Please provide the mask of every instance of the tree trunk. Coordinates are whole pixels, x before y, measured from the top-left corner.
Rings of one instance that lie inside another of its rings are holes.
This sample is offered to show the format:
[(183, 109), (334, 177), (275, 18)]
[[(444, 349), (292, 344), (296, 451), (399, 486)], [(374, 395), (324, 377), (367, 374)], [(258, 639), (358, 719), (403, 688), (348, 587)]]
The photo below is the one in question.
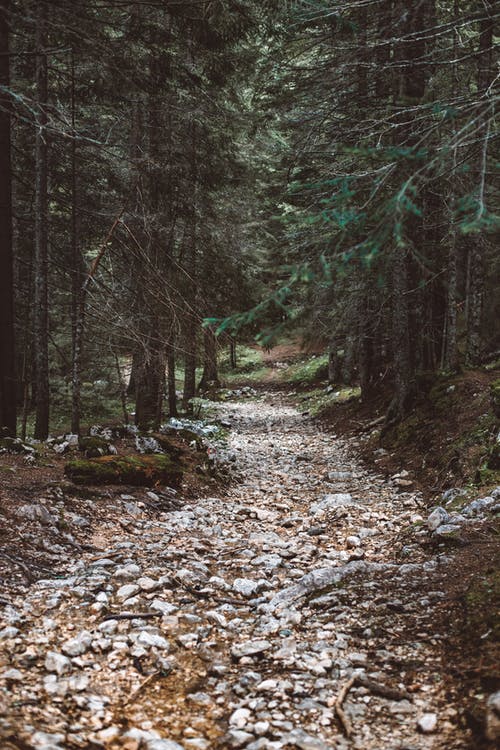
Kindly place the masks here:
[[(466, 361), (471, 365), (480, 363), (482, 351), (482, 316), (484, 303), (485, 285), (485, 242), (479, 233), (472, 236), (470, 240), (468, 269), (467, 332)], [(480, 20), (478, 66), (478, 93), (481, 98), (485, 99), (494, 74), (493, 65), (493, 33), (494, 25), (492, 4), (486, 0), (484, 6), (485, 16)], [(477, 205), (477, 219), (480, 220), (485, 210), (485, 202), (484, 190), (487, 167), (487, 153), (490, 135), (489, 130), (488, 115), (484, 114), (482, 125), (482, 145), (477, 172), (478, 188)]]
[[(392, 259), (392, 316), (394, 396), (387, 415), (387, 423), (398, 421), (406, 414), (410, 398), (414, 390), (416, 336), (412, 335), (410, 311), (410, 249), (415, 237), (421, 235), (422, 227), (418, 217), (411, 213), (405, 218), (404, 240), (396, 243)], [(418, 136), (409, 122), (406, 107), (420, 104), (425, 94), (429, 69), (425, 63), (426, 57), (426, 38), (424, 32), (427, 18), (433, 14), (434, 0), (425, 0), (408, 6), (405, 0), (399, 0), (396, 10), (402, 27), (396, 31), (400, 39), (395, 43), (394, 58), (398, 64), (399, 74), (394, 92), (394, 98), (401, 112), (400, 125), (395, 135), (398, 146), (413, 146)], [(411, 167), (406, 165), (398, 176), (400, 183), (399, 190), (408, 190), (412, 178)]]
[(393, 290), (393, 321), (392, 326), (394, 381), (395, 391), (394, 398), (388, 413), (388, 421), (398, 421), (403, 417), (406, 411), (411, 391), (410, 348), (409, 324), (408, 283), (408, 252), (406, 248), (397, 248), (393, 260), (392, 282)]
[(10, 436), (16, 436), (16, 392), (13, 276), (12, 219), (12, 188), (10, 115), (11, 117), (9, 49), (9, 18), (10, 2), (8, 0), (0, 5), (0, 431)]
[(79, 323), (80, 297), (82, 287), (84, 270), (83, 259), (79, 248), (78, 227), (77, 184), (77, 168), (76, 164), (77, 156), (76, 122), (75, 117), (75, 73), (74, 56), (72, 50), (71, 55), (71, 106), (72, 128), (71, 155), (71, 234), (70, 242), (71, 252), (71, 310), (72, 332), (72, 405), (71, 427), (73, 434), (79, 434), (80, 430), (81, 406), (81, 396), (80, 373), (81, 351), (83, 330), (80, 330)]
[[(455, 223), (454, 214), (456, 207), (456, 194), (455, 190), (456, 170), (458, 162), (457, 146), (455, 144), (453, 156), (453, 168), (450, 189), (451, 195), (450, 200), (449, 233), (448, 264), (446, 314), (443, 335), (443, 355), (442, 368), (448, 371), (455, 371), (459, 368), (458, 334), (459, 286), (458, 282), (459, 262), (459, 245), (457, 228)], [(452, 94), (454, 100), (457, 95), (457, 63), (454, 61), (452, 71)], [(455, 29), (453, 37), (453, 60), (457, 61), (458, 41), (459, 43), (458, 29)], [(459, 15), (459, 0), (454, 0), (454, 8), (453, 12), (455, 23)], [(456, 128), (454, 128), (454, 137), (456, 137)]]
[(194, 120), (191, 124), (191, 169), (192, 191), (192, 202), (190, 206), (190, 233), (186, 259), (187, 297), (186, 309), (184, 315), (185, 346), (184, 371), (183, 406), (185, 410), (189, 409), (190, 401), (196, 394), (197, 341), (199, 324), (196, 317), (198, 305), (197, 252), (197, 209), (198, 187), (197, 136), (196, 124)]
[(169, 417), (178, 417), (177, 406), (176, 384), (175, 367), (175, 363), (176, 359), (175, 354), (175, 349), (173, 344), (171, 344), (168, 349), (167, 367), (168, 377), (168, 395)]
[(236, 343), (235, 339), (231, 337), (229, 344), (230, 352), (230, 365), (231, 369), (236, 370), (237, 368), (237, 354)]
[(161, 409), (165, 379), (165, 348), (163, 343), (145, 331), (144, 336), (144, 347), (137, 367), (135, 379), (136, 393), (136, 405), (135, 424), (142, 430), (159, 429), (161, 420)]
[(48, 351), (48, 240), (47, 233), (48, 211), (48, 200), (47, 189), (48, 183), (47, 108), (48, 90), (47, 57), (44, 50), (47, 46), (47, 26), (48, 8), (46, 0), (40, 0), (37, 4), (36, 59), (36, 91), (37, 105), (35, 159), (35, 233), (34, 296), (35, 300), (34, 319), (35, 398), (36, 404), (36, 414), (34, 435), (36, 439), (44, 440), (48, 437), (49, 425), (49, 374)]
[(196, 372), (197, 350), (197, 327), (195, 321), (193, 325), (189, 319), (185, 338), (184, 373), (183, 400), (183, 408), (189, 411), (190, 400), (196, 396)]
[(338, 355), (339, 344), (336, 336), (334, 336), (330, 339), (328, 353), (328, 380), (330, 384), (337, 384), (340, 382), (341, 372), (341, 360)]
[(217, 351), (217, 340), (214, 332), (212, 328), (208, 326), (204, 329), (204, 367), (202, 377), (198, 388), (203, 391), (208, 389), (211, 386), (217, 386), (220, 384), (218, 376)]
[(119, 388), (124, 424), (127, 425), (129, 424), (129, 418), (127, 404), (127, 388), (123, 377), (119, 359), (118, 354), (115, 353), (114, 356)]

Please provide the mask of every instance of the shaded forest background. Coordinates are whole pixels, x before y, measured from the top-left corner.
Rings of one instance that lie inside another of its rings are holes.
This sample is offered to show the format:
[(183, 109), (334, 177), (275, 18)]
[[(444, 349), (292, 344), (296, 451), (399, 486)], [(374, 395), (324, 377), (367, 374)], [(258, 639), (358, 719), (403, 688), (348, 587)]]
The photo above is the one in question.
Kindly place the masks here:
[[(217, 350), (254, 337), (266, 347), (290, 329), (329, 351), (330, 382), (360, 383), (363, 400), (388, 387), (393, 395), (386, 421), (391, 424), (404, 416), (422, 385), (436, 374), (496, 360), (500, 351), (499, 311), (498, 194), (494, 173), (498, 170), (498, 8), (489, 0), (380, 0), (268, 2), (229, 0), (134, 2), (0, 0), (0, 423), (7, 433), (46, 439), (55, 415), (66, 415), (74, 433), (114, 394), (126, 410), (125, 378), (140, 428), (157, 427), (164, 415), (188, 407), (198, 390), (218, 382)], [(178, 399), (176, 377), (183, 370), (182, 405)]]

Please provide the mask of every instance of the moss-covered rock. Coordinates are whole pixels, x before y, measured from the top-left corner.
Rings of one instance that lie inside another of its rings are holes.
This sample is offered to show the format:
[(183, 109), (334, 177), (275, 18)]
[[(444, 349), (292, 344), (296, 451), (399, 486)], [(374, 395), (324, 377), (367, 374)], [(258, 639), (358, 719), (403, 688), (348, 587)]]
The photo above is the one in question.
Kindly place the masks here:
[(147, 456), (107, 456), (86, 460), (77, 460), (66, 463), (65, 473), (75, 484), (86, 485), (118, 484), (138, 486), (153, 486), (157, 484), (162, 484), (172, 487), (178, 487), (182, 478), (182, 467), (170, 457), (165, 455), (149, 455)]
[(183, 449), (177, 444), (171, 439), (173, 438), (161, 433), (156, 432), (151, 435), (158, 443), (162, 451), (173, 458), (178, 458), (183, 454)]
[(24, 443), (18, 438), (4, 437), (0, 437), (0, 453), (23, 454), (34, 454), (36, 453), (35, 449), (31, 446)]
[(79, 442), (79, 450), (83, 452), (87, 458), (95, 458), (112, 454), (113, 452), (107, 440), (97, 436), (87, 436), (85, 437), (80, 437)]
[[(201, 436), (196, 432), (186, 427), (180, 428), (169, 427), (169, 435), (175, 435), (188, 445), (195, 443), (196, 448), (199, 452), (206, 448), (206, 443), (202, 436)], [(168, 436), (164, 435), (162, 436), (168, 440)], [(155, 434), (157, 438), (159, 437)]]

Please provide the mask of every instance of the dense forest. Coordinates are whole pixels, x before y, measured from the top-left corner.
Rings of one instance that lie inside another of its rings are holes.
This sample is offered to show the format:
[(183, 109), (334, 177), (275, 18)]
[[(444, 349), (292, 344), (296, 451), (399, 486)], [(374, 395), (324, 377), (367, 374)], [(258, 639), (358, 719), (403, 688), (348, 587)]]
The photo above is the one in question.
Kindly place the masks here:
[(0, 0), (0, 750), (493, 750), (500, 741), (499, 621), (500, 585), (500, 227), (498, 171), (499, 3), (480, 0)]
[(186, 409), (199, 388), (218, 381), (217, 352), (253, 337), (267, 347), (285, 330), (300, 329), (305, 340), (329, 349), (331, 382), (359, 383), (365, 398), (382, 386), (393, 391), (387, 422), (401, 419), (426, 376), (489, 361), (499, 350), (498, 246), (497, 132), (498, 68), (495, 28), (499, 13), (491, 0), (380, 0), (268, 2), (214, 1), (115, 2), (2, 0), (0, 11), (1, 340), (0, 421), (6, 433), (48, 437), (52, 414), (65, 414), (77, 434), (101, 387), (126, 403), (125, 379), (140, 427), (158, 426), (164, 412), (177, 413), (175, 370), (184, 369), (183, 405)]

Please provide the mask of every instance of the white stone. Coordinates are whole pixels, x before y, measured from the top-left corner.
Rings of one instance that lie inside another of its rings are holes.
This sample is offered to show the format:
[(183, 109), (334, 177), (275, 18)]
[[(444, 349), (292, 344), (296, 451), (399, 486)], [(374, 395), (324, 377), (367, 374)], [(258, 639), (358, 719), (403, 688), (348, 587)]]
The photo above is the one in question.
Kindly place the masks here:
[(87, 631), (83, 631), (75, 637), (62, 644), (62, 650), (66, 655), (74, 657), (82, 655), (89, 649), (92, 642), (92, 635)]
[(124, 601), (132, 597), (140, 591), (139, 585), (133, 584), (126, 584), (121, 587), (117, 590), (116, 596), (119, 600)]
[(434, 713), (424, 713), (418, 721), (418, 727), (421, 732), (427, 734), (432, 733), (436, 730), (437, 724), (437, 715)]
[(56, 652), (50, 651), (46, 654), (45, 665), (45, 669), (50, 672), (54, 672), (59, 675), (62, 675), (70, 671), (72, 667), (70, 659)]
[(251, 715), (250, 710), (245, 708), (240, 708), (234, 711), (229, 720), (229, 725), (238, 729), (243, 729), (249, 722)]
[(148, 647), (154, 647), (166, 650), (170, 649), (170, 645), (169, 641), (164, 638), (160, 635), (148, 632), (149, 631), (142, 631), (139, 635), (137, 639), (137, 643), (143, 646)]
[(144, 591), (149, 592), (157, 589), (160, 585), (158, 581), (146, 576), (138, 579), (137, 582), (138, 586)]
[(8, 680), (12, 681), (19, 682), (23, 681), (24, 677), (23, 673), (17, 669), (14, 668), (7, 670), (0, 675), (4, 680)]

